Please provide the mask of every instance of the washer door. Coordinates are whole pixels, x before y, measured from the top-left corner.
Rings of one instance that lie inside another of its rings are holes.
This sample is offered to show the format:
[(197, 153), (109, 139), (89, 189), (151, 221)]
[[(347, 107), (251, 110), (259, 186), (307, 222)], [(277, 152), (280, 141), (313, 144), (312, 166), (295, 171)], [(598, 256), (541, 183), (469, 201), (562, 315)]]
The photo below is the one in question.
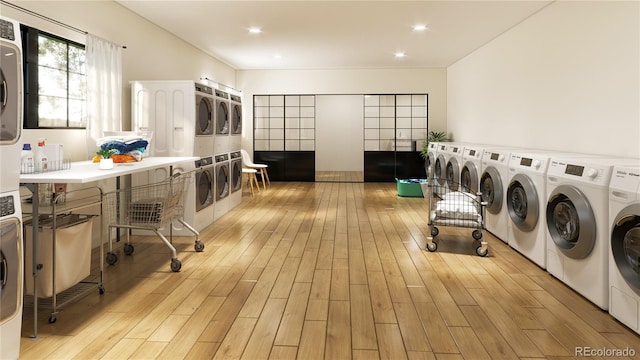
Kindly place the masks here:
[(539, 198), (534, 185), (530, 178), (522, 174), (516, 174), (512, 179), (507, 190), (507, 206), (509, 215), (513, 223), (523, 232), (530, 232), (535, 228), (538, 222), (539, 212)]
[(596, 220), (592, 209), (584, 194), (575, 187), (567, 185), (560, 185), (550, 194), (546, 209), (546, 218), (548, 230), (554, 242), (561, 252), (570, 258), (579, 259), (585, 258), (591, 253), (596, 241)]
[(432, 177), (434, 168), (435, 158), (435, 154), (432, 152), (428, 152), (426, 157), (425, 160), (425, 172), (427, 176), (428, 179)]
[(439, 180), (440, 183), (444, 183), (446, 170), (446, 162), (444, 157), (445, 156), (441, 154), (436, 157), (433, 170), (433, 178), (437, 180)]
[(232, 134), (241, 134), (242, 132), (242, 109), (241, 104), (234, 104), (232, 108), (231, 127)]
[(216, 134), (229, 134), (229, 112), (228, 105), (226, 101), (218, 101), (217, 109), (216, 114)]
[(10, 218), (0, 221), (0, 325), (15, 317), (22, 306), (22, 272), (23, 268), (22, 259), (22, 227), (20, 221), (16, 218)]
[(446, 169), (446, 179), (448, 188), (453, 191), (458, 191), (460, 182), (460, 166), (458, 161), (456, 158), (452, 158), (447, 162)]
[(235, 192), (241, 189), (242, 185), (242, 161), (233, 161), (231, 167), (232, 167), (231, 172), (231, 179), (232, 184), (231, 191)]
[(213, 110), (213, 106), (212, 101), (208, 98), (200, 95), (196, 95), (196, 135), (213, 135), (213, 120), (212, 116)]
[(22, 127), (22, 80), (21, 67), (22, 57), (18, 48), (13, 44), (0, 42), (0, 57), (1, 61), (0, 74), (0, 144), (5, 145), (10, 144), (14, 144), (19, 140)]
[(617, 215), (612, 226), (611, 239), (611, 247), (613, 258), (620, 273), (630, 287), (640, 296), (640, 204), (634, 204), (626, 207)]
[(469, 192), (474, 194), (478, 192), (478, 171), (476, 166), (472, 161), (467, 161), (460, 172), (460, 181), (463, 191)]
[(196, 172), (195, 176), (196, 186), (196, 212), (197, 212), (213, 204), (213, 174), (210, 167), (210, 169), (206, 169)]
[(503, 204), (503, 184), (498, 170), (495, 167), (491, 166), (485, 169), (480, 180), (480, 190), (482, 194), (482, 200), (487, 203), (486, 210), (492, 214), (497, 214), (501, 211)]
[(216, 176), (216, 200), (220, 200), (226, 197), (229, 193), (229, 169), (228, 165), (221, 165), (217, 167)]

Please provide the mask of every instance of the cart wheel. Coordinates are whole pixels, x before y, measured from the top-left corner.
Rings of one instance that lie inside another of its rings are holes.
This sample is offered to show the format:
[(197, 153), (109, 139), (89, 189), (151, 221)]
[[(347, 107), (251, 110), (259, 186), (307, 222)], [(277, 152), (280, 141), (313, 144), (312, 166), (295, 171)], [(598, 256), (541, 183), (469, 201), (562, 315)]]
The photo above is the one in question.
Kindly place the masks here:
[(125, 244), (123, 248), (123, 251), (125, 255), (132, 255), (134, 252), (134, 246), (130, 244)]
[(472, 237), (476, 240), (478, 240), (482, 239), (483, 235), (481, 230), (474, 230), (472, 233)]
[(430, 242), (432, 243), (427, 243), (427, 247), (426, 245), (427, 250), (431, 252), (435, 252), (436, 251), (438, 246), (436, 242)]
[(476, 249), (476, 254), (482, 257), (486, 257), (488, 253), (488, 249), (482, 249), (482, 246), (478, 246)]
[(116, 262), (117, 264), (118, 259), (117, 255), (114, 253), (107, 253), (106, 258), (105, 260), (107, 264), (112, 265), (114, 265)]
[(101, 284), (98, 288), (100, 296), (101, 295), (105, 293), (105, 289)]
[(204, 249), (204, 243), (201, 241), (196, 241), (194, 245), (194, 248), (196, 252), (202, 252)]
[(431, 236), (435, 237), (436, 236), (439, 234), (439, 230), (436, 226), (432, 227), (431, 232)]
[(174, 259), (171, 260), (171, 270), (174, 272), (179, 272), (180, 270), (182, 265), (180, 261), (179, 260), (174, 258)]
[(57, 320), (57, 318), (53, 315), (51, 315), (48, 320), (48, 323), (51, 324), (55, 323)]

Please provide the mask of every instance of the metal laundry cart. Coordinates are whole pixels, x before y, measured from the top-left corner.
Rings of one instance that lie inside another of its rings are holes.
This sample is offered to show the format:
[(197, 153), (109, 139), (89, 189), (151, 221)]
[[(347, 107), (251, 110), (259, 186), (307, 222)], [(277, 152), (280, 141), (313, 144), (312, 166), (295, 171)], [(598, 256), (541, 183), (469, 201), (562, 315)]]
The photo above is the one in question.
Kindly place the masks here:
[[(204, 245), (199, 237), (199, 232), (183, 220), (184, 206), (184, 196), (189, 183), (193, 178), (193, 172), (187, 172), (174, 175), (160, 182), (113, 191), (105, 194), (103, 199), (109, 235), (109, 250), (106, 256), (106, 262), (111, 265), (115, 264), (119, 259), (112, 249), (111, 229), (117, 228), (149, 230), (155, 233), (172, 252), (170, 267), (172, 271), (176, 272), (180, 271), (182, 264), (178, 259), (176, 250), (171, 241), (158, 230), (171, 225), (172, 221), (179, 221), (196, 236), (194, 247), (196, 252), (204, 251)], [(126, 243), (123, 248), (125, 255), (131, 255), (135, 250), (129, 239), (129, 231), (126, 231)]]
[[(482, 240), (483, 236), (484, 224), (484, 213), (487, 203), (482, 200), (482, 193), (472, 193), (461, 184), (453, 184), (441, 185), (445, 182), (431, 178), (429, 182), (429, 194), (430, 208), (429, 219), (430, 235), (427, 239), (426, 249), (434, 253), (437, 249), (438, 243), (434, 241), (439, 234), (439, 230), (438, 226), (449, 226), (474, 229), (472, 232), (472, 239), (479, 242), (479, 246), (475, 247), (477, 255), (485, 257), (488, 253), (488, 249), (487, 242)], [(455, 192), (449, 189), (457, 189)]]

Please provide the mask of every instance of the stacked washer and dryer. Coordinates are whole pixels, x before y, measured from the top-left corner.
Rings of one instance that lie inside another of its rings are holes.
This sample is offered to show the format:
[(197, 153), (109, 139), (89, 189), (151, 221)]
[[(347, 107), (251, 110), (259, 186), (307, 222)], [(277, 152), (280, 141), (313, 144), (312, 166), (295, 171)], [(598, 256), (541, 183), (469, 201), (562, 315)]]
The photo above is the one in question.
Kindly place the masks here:
[(242, 157), (241, 153), (242, 143), (242, 102), (239, 94), (235, 94), (230, 92), (229, 97), (230, 118), (229, 123), (230, 127), (229, 150), (229, 172), (230, 180), (229, 209), (233, 209), (241, 203), (242, 199)]
[(608, 195), (609, 205), (608, 227), (609, 241), (607, 245), (608, 250), (609, 290), (609, 313), (637, 333), (640, 334), (640, 160), (636, 166), (618, 166), (614, 167)]
[(20, 142), (23, 118), (23, 82), (20, 25), (16, 21), (0, 17), (0, 78), (2, 90), (2, 98), (0, 114), (1, 131), (0, 136), (0, 162), (3, 168), (0, 174), (0, 320), (0, 359), (15, 359), (19, 358), (23, 305), (24, 259), (22, 236), (22, 219), (21, 202), (19, 193), (21, 146)]

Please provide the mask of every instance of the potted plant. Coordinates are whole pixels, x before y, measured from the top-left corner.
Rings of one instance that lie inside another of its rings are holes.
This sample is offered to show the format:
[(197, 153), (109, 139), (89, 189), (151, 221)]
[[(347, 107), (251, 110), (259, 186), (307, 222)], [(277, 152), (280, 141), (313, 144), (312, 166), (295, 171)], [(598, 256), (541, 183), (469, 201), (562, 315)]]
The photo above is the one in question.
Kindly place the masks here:
[(101, 169), (112, 169), (114, 166), (113, 160), (111, 157), (114, 153), (115, 152), (111, 149), (100, 149), (96, 154), (101, 157), (100, 158), (99, 167)]

